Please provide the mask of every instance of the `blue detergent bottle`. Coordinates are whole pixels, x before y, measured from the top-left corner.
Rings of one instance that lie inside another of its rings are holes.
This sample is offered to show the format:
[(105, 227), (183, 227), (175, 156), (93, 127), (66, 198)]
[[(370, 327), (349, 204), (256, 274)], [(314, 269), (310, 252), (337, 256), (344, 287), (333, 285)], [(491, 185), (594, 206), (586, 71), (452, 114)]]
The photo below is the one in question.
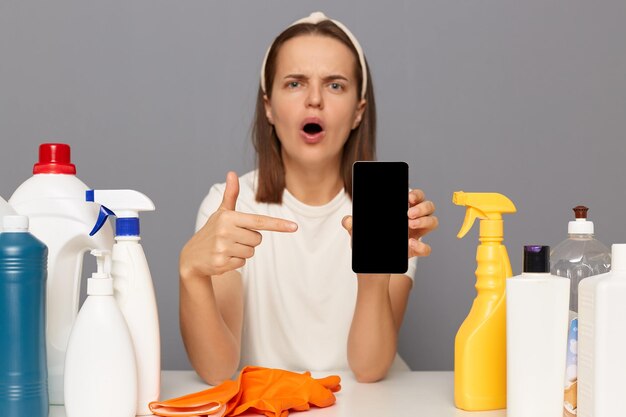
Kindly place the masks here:
[(27, 216), (9, 215), (3, 218), (3, 231), (0, 235), (0, 414), (5, 417), (47, 417), (49, 413), (47, 378), (45, 328), (45, 307), (47, 264), (47, 246), (28, 232), (29, 220)]

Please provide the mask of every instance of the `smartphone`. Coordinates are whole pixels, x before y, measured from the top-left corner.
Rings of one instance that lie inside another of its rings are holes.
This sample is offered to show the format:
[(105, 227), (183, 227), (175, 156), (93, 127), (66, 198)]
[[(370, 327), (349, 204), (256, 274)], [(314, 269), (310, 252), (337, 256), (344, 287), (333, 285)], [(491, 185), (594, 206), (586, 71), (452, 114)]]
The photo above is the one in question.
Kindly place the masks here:
[(408, 178), (408, 164), (404, 162), (390, 162), (358, 161), (353, 164), (352, 188), (353, 216), (352, 245), (352, 268), (355, 273), (391, 273), (404, 274), (408, 268), (408, 195), (409, 191)]

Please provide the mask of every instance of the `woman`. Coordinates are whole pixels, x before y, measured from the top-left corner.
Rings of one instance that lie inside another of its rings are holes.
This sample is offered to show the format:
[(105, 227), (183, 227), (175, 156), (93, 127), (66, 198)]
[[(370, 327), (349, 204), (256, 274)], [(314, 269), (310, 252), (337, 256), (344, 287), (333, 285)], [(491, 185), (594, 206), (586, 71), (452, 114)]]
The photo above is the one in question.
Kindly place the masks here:
[(373, 160), (375, 151), (375, 106), (372, 82), (361, 47), (346, 27), (318, 12), (291, 25), (277, 37), (269, 49), (263, 64), (252, 139), (257, 152), (257, 169), (239, 178), (232, 172), (228, 173), (225, 184), (214, 185), (203, 202), (198, 215), (197, 232), (183, 248), (180, 258), (180, 316), (183, 339), (192, 364), (200, 376), (211, 385), (230, 377), (240, 365), (255, 365), (296, 370), (337, 370), (351, 368), (358, 381), (373, 382), (384, 377), (396, 357), (398, 332), (404, 315), (416, 263), (416, 256), (428, 256), (431, 248), (418, 238), (438, 227), (433, 206), (419, 189), (408, 193), (409, 271), (399, 275), (356, 275), (351, 269), (351, 167), (354, 160)]

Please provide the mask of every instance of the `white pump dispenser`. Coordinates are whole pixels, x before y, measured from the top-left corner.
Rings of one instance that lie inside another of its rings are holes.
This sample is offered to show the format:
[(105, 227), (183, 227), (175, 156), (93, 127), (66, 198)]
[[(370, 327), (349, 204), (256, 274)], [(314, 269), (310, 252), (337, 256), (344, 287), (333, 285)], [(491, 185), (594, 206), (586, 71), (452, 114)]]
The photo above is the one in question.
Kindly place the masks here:
[(65, 409), (67, 417), (135, 417), (137, 394), (137, 382), (136, 363), (132, 340), (125, 320), (113, 296), (113, 281), (110, 275), (110, 251), (92, 249), (91, 254), (97, 257), (98, 269), (88, 281), (87, 298), (78, 314), (69, 339), (65, 364), (64, 381)]
[(14, 210), (19, 214), (29, 216), (30, 233), (46, 244), (48, 248), (48, 270), (46, 304), (46, 341), (49, 399), (51, 405), (63, 405), (63, 373), (68, 339), (78, 312), (84, 253), (92, 249), (110, 249), (113, 244), (113, 234), (110, 225), (106, 225), (98, 236), (89, 237), (88, 233), (98, 215), (98, 209), (84, 201), (84, 192), (89, 189), (76, 175), (76, 167), (71, 162), (70, 146), (62, 143), (46, 143), (39, 146), (39, 162), (34, 165), (33, 175), (16, 189), (9, 201)]
[(137, 415), (152, 415), (148, 403), (159, 400), (160, 388), (160, 339), (158, 314), (153, 283), (144, 251), (140, 243), (138, 213), (144, 211), (154, 211), (155, 207), (152, 201), (142, 193), (132, 190), (89, 190), (86, 194), (86, 199), (102, 205), (99, 219), (91, 234), (95, 234), (105, 224), (107, 217), (112, 215), (117, 217), (115, 243), (112, 250), (112, 273), (116, 299), (129, 327), (136, 354), (138, 381)]

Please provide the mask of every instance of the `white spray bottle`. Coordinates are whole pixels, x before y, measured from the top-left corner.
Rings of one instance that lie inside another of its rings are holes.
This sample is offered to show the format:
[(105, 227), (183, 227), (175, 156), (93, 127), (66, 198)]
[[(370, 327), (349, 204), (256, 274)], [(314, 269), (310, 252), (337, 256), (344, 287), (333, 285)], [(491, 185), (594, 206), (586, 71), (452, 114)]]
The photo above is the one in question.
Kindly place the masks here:
[(110, 249), (113, 244), (113, 234), (110, 225), (106, 225), (98, 236), (90, 237), (88, 234), (98, 216), (98, 208), (84, 201), (85, 191), (89, 189), (76, 175), (76, 168), (71, 162), (69, 144), (47, 143), (39, 146), (39, 161), (33, 168), (34, 175), (19, 186), (8, 202), (18, 214), (29, 216), (30, 232), (48, 246), (48, 270), (46, 310), (46, 340), (49, 398), (51, 405), (63, 405), (63, 372), (67, 345), (70, 333), (78, 311), (84, 252), (93, 249)]
[(137, 401), (137, 381), (136, 362), (133, 344), (127, 324), (113, 296), (113, 281), (110, 275), (110, 251), (92, 250), (91, 254), (97, 257), (98, 269), (88, 281), (87, 298), (79, 312), (69, 339), (65, 364), (64, 381), (65, 409), (67, 417), (135, 417)]
[(101, 211), (97, 222), (90, 234), (95, 235), (105, 223), (108, 216), (116, 216), (116, 234), (112, 252), (112, 276), (114, 281), (115, 297), (130, 329), (136, 354), (138, 379), (137, 415), (152, 415), (147, 404), (160, 398), (160, 339), (158, 314), (152, 278), (144, 252), (140, 242), (138, 213), (144, 211), (154, 211), (155, 207), (152, 201), (142, 193), (132, 190), (89, 190), (86, 194), (86, 200), (101, 204)]

